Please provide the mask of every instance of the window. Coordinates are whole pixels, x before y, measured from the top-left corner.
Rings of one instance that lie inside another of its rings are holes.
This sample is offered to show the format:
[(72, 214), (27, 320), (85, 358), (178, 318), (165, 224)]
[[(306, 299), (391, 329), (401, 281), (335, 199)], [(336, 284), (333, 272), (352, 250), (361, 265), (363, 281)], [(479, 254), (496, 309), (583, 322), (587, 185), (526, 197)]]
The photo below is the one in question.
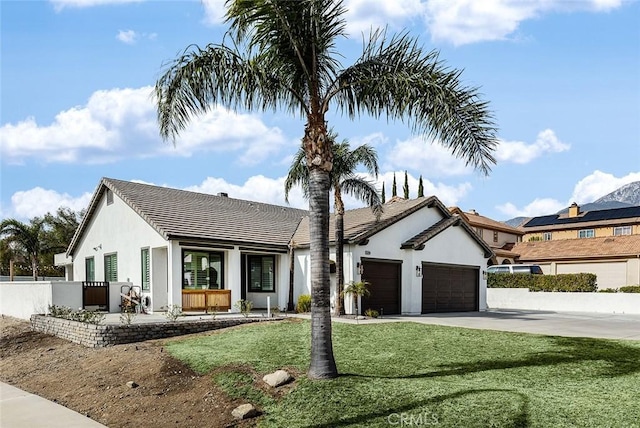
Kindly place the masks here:
[(105, 276), (105, 281), (112, 282), (117, 282), (117, 254), (112, 254), (106, 255), (104, 256)]
[(498, 231), (494, 231), (493, 234), (493, 242), (496, 243), (497, 243), (499, 238), (499, 234)]
[(107, 205), (109, 205), (113, 204), (113, 192), (109, 189), (106, 190), (106, 195)]
[(150, 290), (150, 264), (149, 249), (145, 248), (141, 250), (141, 269), (142, 275), (141, 279), (142, 291), (146, 291)]
[(552, 240), (552, 232), (544, 232), (542, 235), (542, 240), (544, 241), (548, 241)]
[(85, 275), (86, 281), (95, 281), (95, 262), (94, 257), (89, 257), (85, 259)]
[(632, 227), (630, 226), (621, 226), (617, 227), (614, 227), (614, 233), (613, 231), (614, 236), (627, 235), (631, 235), (632, 233)]
[(578, 232), (578, 237), (581, 238), (593, 238), (595, 235), (594, 229), (583, 229)]
[(183, 289), (224, 289), (223, 277), (223, 254), (216, 252), (210, 252), (199, 250), (183, 250)]
[(275, 292), (275, 277), (274, 273), (275, 267), (275, 256), (257, 256), (251, 255), (248, 256), (249, 278), (249, 291), (254, 292)]
[(475, 230), (479, 237), (482, 238), (483, 236), (483, 229), (479, 227), (476, 227)]

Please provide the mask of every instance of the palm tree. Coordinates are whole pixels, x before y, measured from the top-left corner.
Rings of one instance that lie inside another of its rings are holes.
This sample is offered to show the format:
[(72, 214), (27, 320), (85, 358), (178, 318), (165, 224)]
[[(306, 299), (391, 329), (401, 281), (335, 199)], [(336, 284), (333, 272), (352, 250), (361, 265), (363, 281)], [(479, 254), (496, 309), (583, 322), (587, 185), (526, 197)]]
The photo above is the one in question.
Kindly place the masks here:
[(23, 252), (31, 264), (34, 282), (38, 280), (38, 267), (40, 254), (46, 250), (45, 246), (43, 220), (36, 217), (27, 224), (14, 219), (9, 219), (3, 220), (0, 224), (0, 237), (3, 237), (5, 242), (13, 245), (16, 250)]
[(361, 297), (366, 297), (370, 295), (370, 291), (369, 289), (370, 283), (366, 281), (361, 281), (357, 282), (351, 281), (342, 292), (343, 295), (349, 294), (353, 296), (355, 302), (356, 314), (356, 319), (357, 321), (360, 314), (360, 310), (358, 300)]
[(385, 31), (373, 31), (365, 43), (361, 56), (350, 66), (343, 69), (336, 46), (336, 40), (346, 36), (345, 8), (341, 0), (227, 0), (226, 22), (231, 26), (222, 43), (201, 47), (192, 45), (168, 65), (154, 86), (161, 137), (174, 143), (195, 115), (202, 115), (219, 103), (227, 108), (265, 111), (283, 108), (305, 119), (303, 142), (309, 173), (309, 188), (312, 318), (310, 378), (332, 378), (338, 376), (331, 339), (329, 252), (328, 230), (330, 175), (333, 165), (332, 149), (325, 115), (333, 108), (353, 119), (363, 114), (406, 120), (414, 132), (435, 138), (457, 156), (486, 174), (495, 160), (492, 154), (496, 147), (495, 128), (487, 103), (480, 100), (477, 89), (464, 86), (460, 79), (461, 71), (449, 69), (439, 60), (437, 51), (425, 52), (407, 32), (389, 37)]
[[(366, 203), (378, 218), (382, 212), (382, 203), (379, 193), (372, 183), (355, 174), (358, 165), (362, 164), (370, 174), (377, 178), (378, 174), (377, 155), (374, 149), (366, 144), (351, 150), (348, 141), (345, 140), (341, 143), (335, 143), (335, 134), (331, 131), (327, 138), (332, 142), (333, 162), (333, 168), (330, 173), (330, 185), (334, 195), (335, 226), (336, 262), (336, 281), (337, 289), (334, 315), (344, 314), (344, 301), (342, 292), (344, 284), (344, 218), (345, 208), (342, 194), (349, 194)], [(303, 190), (303, 194), (308, 198), (309, 178), (309, 169), (306, 164), (306, 154), (302, 146), (294, 158), (285, 183), (285, 197), (288, 202), (288, 194), (294, 185), (300, 184)]]

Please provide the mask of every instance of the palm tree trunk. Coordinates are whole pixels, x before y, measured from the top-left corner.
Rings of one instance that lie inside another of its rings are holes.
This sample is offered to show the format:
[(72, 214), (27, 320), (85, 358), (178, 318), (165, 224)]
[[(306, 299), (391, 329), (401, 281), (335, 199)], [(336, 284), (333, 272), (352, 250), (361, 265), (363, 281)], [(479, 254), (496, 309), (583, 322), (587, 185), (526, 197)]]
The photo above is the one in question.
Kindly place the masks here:
[(294, 246), (293, 239), (289, 245), (289, 288), (288, 297), (287, 312), (293, 312), (294, 310), (294, 251)]
[(311, 168), (309, 180), (310, 234), (311, 284), (311, 360), (308, 374), (310, 378), (319, 379), (336, 378), (338, 374), (332, 347), (332, 332), (330, 308), (329, 240), (329, 194), (330, 180), (328, 171), (320, 168)]
[(32, 256), (31, 259), (32, 270), (34, 282), (38, 280), (38, 269), (37, 260), (36, 258)]
[(344, 219), (343, 214), (336, 210), (335, 227), (336, 255), (336, 294), (335, 315), (344, 315), (345, 313), (343, 292), (344, 286), (344, 272), (343, 268), (344, 258)]

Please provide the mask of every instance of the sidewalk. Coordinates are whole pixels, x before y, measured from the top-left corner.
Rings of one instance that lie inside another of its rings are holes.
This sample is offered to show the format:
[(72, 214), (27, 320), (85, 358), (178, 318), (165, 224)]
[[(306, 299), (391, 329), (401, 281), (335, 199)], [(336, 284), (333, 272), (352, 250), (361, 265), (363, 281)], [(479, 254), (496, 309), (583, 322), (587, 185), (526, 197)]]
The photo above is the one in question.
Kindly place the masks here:
[(105, 426), (91, 419), (65, 407), (33, 394), (28, 393), (5, 383), (0, 382), (0, 427), (7, 428), (100, 428)]

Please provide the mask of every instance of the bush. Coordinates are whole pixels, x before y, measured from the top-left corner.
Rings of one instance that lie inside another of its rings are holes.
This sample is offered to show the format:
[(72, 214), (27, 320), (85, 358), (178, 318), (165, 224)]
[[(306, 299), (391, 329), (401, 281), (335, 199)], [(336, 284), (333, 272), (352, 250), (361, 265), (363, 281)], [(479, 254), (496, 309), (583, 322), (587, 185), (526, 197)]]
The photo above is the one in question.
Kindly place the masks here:
[(82, 309), (75, 311), (68, 307), (64, 306), (59, 307), (55, 305), (49, 305), (48, 309), (49, 315), (53, 317), (66, 319), (74, 321), (99, 325), (103, 322), (106, 317), (104, 313), (97, 311), (89, 311)]
[(598, 292), (601, 293), (617, 293), (619, 290), (615, 288), (606, 288), (604, 289), (599, 289)]
[(597, 278), (595, 274), (588, 273), (547, 275), (514, 274), (494, 273), (489, 273), (487, 279), (487, 286), (490, 288), (527, 288), (531, 291), (564, 292), (593, 292), (597, 291), (597, 287), (596, 282)]
[(170, 305), (166, 308), (167, 310), (166, 314), (165, 312), (165, 317), (170, 321), (174, 322), (175, 321), (180, 317), (184, 315), (182, 309), (182, 307), (178, 305)]
[(630, 286), (624, 286), (619, 288), (619, 291), (625, 293), (640, 293), (640, 285), (632, 285)]
[(372, 318), (378, 318), (379, 316), (379, 312), (376, 310), (369, 308), (366, 310), (365, 311), (365, 316)]
[(253, 307), (253, 302), (249, 300), (246, 300), (243, 299), (236, 301), (234, 305), (234, 308), (238, 309), (242, 315), (246, 318), (249, 316)]
[(296, 312), (299, 313), (303, 313), (310, 312), (311, 308), (311, 296), (307, 294), (303, 294), (298, 297), (298, 300), (296, 306)]

